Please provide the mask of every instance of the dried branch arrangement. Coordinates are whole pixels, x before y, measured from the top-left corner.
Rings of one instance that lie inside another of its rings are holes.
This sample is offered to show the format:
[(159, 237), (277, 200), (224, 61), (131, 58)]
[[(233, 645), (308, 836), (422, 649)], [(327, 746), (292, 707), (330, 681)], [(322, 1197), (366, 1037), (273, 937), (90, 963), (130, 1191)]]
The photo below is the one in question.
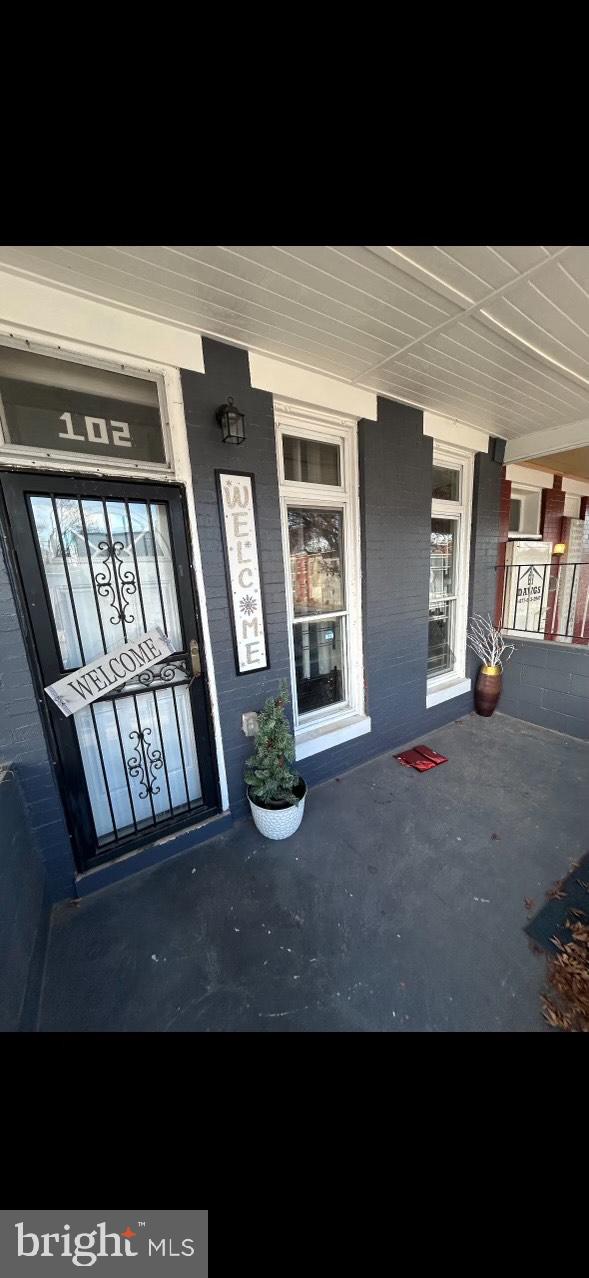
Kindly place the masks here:
[(470, 619), (467, 632), (467, 641), (468, 645), (482, 661), (485, 665), (498, 667), (503, 670), (503, 663), (509, 660), (514, 650), (514, 645), (510, 644), (506, 645), (500, 630), (492, 624), (490, 617), (485, 618), (478, 614), (474, 614)]

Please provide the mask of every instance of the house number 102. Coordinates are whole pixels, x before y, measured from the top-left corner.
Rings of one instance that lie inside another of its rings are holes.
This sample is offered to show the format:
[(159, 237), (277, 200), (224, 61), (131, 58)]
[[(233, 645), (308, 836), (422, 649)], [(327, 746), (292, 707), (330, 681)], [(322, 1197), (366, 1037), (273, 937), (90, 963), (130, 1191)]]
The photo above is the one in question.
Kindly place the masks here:
[(75, 441), (106, 444), (112, 444), (121, 447), (132, 447), (129, 423), (88, 416), (84, 417), (86, 436), (75, 433), (71, 413), (65, 412), (60, 415), (59, 420), (64, 421), (67, 429), (57, 437)]

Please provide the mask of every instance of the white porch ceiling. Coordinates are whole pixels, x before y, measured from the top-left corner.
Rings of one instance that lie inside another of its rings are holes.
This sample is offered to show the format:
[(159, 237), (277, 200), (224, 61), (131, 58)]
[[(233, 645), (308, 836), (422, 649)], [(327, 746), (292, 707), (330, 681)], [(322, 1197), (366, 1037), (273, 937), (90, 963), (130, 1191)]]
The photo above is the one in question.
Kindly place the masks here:
[(187, 327), (456, 419), (510, 440), (589, 419), (589, 246), (91, 246), (0, 246), (0, 267)]

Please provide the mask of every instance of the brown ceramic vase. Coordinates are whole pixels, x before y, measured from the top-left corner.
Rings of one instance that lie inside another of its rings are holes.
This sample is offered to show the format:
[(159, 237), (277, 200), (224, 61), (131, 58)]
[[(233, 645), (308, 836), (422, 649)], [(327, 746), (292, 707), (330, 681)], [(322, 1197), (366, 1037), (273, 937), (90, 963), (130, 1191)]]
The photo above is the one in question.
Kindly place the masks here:
[(482, 666), (480, 670), (476, 681), (474, 698), (476, 711), (479, 715), (488, 717), (493, 714), (500, 697), (502, 685), (502, 669), (497, 666)]

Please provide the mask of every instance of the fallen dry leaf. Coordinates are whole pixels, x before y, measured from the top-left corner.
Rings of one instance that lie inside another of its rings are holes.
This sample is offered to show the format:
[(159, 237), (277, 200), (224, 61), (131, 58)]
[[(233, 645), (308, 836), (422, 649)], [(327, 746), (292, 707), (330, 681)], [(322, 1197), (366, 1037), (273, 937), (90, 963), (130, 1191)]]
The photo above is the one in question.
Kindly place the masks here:
[(535, 907), (535, 903), (534, 899), (524, 897), (524, 904), (527, 912), (530, 913)]
[(563, 881), (561, 880), (553, 884), (547, 891), (545, 895), (548, 900), (556, 900), (565, 899), (566, 894), (562, 889), (562, 885)]
[(572, 939), (565, 945), (555, 937), (551, 938), (558, 952), (547, 960), (547, 973), (548, 981), (555, 993), (554, 998), (544, 993), (541, 996), (543, 1016), (552, 1027), (568, 1032), (589, 1032), (589, 924), (571, 920), (568, 924)]

